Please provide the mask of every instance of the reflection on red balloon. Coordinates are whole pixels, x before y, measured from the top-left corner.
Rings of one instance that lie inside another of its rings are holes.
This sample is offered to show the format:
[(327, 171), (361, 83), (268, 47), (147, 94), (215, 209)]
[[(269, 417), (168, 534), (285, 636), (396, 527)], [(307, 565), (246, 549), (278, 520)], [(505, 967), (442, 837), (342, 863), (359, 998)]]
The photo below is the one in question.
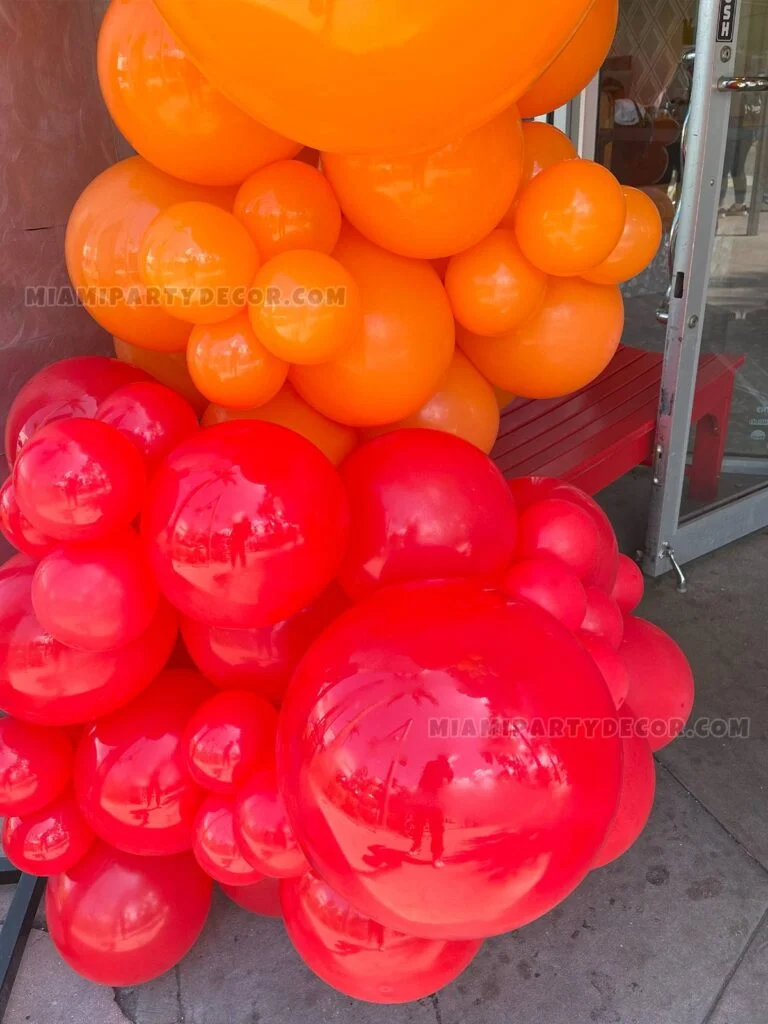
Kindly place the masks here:
[(636, 563), (626, 555), (620, 554), (618, 560), (617, 575), (610, 595), (625, 615), (634, 611), (642, 599), (644, 591), (644, 581), (642, 572)]
[(17, 550), (34, 559), (42, 558), (57, 542), (46, 536), (34, 527), (19, 509), (14, 490), (12, 476), (8, 476), (0, 489), (0, 530), (7, 541)]
[(165, 857), (139, 857), (116, 850), (97, 842), (74, 867), (51, 878), (47, 885), (45, 906), (48, 929), (59, 954), (72, 969), (92, 982), (113, 986), (127, 986), (145, 983), (170, 969), (183, 958), (197, 939), (205, 922), (211, 902), (212, 883), (189, 853)]
[(283, 878), (298, 876), (307, 869), (307, 863), (288, 818), (282, 797), (278, 791), (278, 780), (274, 770), (268, 769), (254, 774), (241, 791), (237, 799), (235, 809), (235, 833), (249, 862), (265, 875), (272, 877)]
[(97, 409), (96, 418), (115, 427), (133, 442), (145, 459), (148, 473), (152, 472), (162, 458), (187, 436), (198, 430), (197, 416), (188, 402), (173, 390), (156, 382), (142, 382), (117, 389)]
[(525, 558), (513, 563), (504, 576), (502, 590), (511, 597), (521, 598), (529, 601), (553, 615), (573, 632), (581, 626), (586, 611), (587, 601), (585, 589), (578, 576), (559, 559), (544, 555), (539, 557)]
[(587, 605), (585, 616), (580, 628), (587, 633), (605, 639), (614, 649), (618, 649), (623, 635), (624, 626), (622, 613), (614, 600), (598, 587), (588, 585), (586, 589)]
[(7, 717), (0, 719), (0, 815), (26, 815), (37, 811), (46, 806), (64, 790), (71, 776), (73, 755), (72, 747), (65, 733), (61, 730), (43, 728)]
[(625, 664), (619, 653), (605, 638), (585, 632), (579, 632), (577, 636), (582, 645), (592, 658), (600, 671), (612, 697), (616, 709), (622, 708), (629, 690), (629, 675)]
[(243, 909), (253, 913), (268, 917), (281, 918), (282, 914), (279, 889), (280, 881), (274, 878), (265, 877), (250, 885), (240, 886), (229, 885), (220, 883), (223, 891), (231, 900)]
[(255, 693), (233, 690), (213, 695), (198, 707), (187, 724), (184, 740), (188, 769), (193, 779), (200, 785), (216, 793), (231, 794), (257, 769), (274, 761), (277, 715), (272, 705)]
[(10, 815), (5, 818), (2, 834), (2, 847), (5, 855), (20, 871), (39, 876), (50, 876), (70, 869), (84, 856), (95, 840), (95, 835), (85, 821), (71, 792), (65, 792), (43, 808), (22, 817)]
[(259, 882), (263, 876), (245, 858), (242, 847), (235, 835), (233, 825), (233, 800), (219, 794), (207, 796), (199, 808), (193, 826), (193, 852), (202, 869), (217, 882), (234, 886), (248, 886)]
[(548, 497), (530, 505), (523, 510), (519, 518), (517, 557), (524, 558), (546, 555), (558, 559), (581, 579), (585, 580), (590, 572), (596, 557), (598, 546), (598, 533), (589, 514), (565, 499)]

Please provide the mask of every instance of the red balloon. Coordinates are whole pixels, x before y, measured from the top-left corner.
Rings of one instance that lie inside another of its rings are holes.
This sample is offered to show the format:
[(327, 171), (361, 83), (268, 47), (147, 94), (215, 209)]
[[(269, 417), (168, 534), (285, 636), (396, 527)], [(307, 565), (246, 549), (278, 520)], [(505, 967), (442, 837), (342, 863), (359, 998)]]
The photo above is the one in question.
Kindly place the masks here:
[(629, 690), (627, 700), (638, 719), (647, 720), (648, 739), (652, 752), (665, 747), (680, 733), (692, 709), (694, 697), (694, 684), (691, 668), (685, 655), (673, 639), (657, 626), (640, 618), (631, 615), (625, 617), (623, 641), (618, 651), (629, 673)]
[(618, 797), (621, 765), (620, 741), (605, 729), (592, 736), (577, 725), (583, 720), (615, 720), (615, 709), (600, 674), (577, 640), (552, 616), (526, 602), (515, 602), (472, 581), (448, 581), (386, 587), (343, 614), (315, 643), (297, 668), (282, 708), (278, 734), (278, 769), (291, 823), (313, 869), (353, 905), (382, 924), (415, 935), (438, 938), (477, 938), (517, 928), (549, 911), (577, 886), (591, 865), (613, 815)]
[(589, 514), (565, 499), (547, 497), (530, 505), (522, 511), (519, 520), (517, 558), (528, 558), (546, 555), (557, 559), (584, 581), (594, 565), (598, 547), (598, 532)]
[(144, 458), (148, 473), (153, 472), (161, 460), (186, 437), (198, 431), (199, 427), (197, 416), (190, 404), (180, 395), (171, 389), (153, 381), (132, 384), (119, 388), (101, 403), (94, 417), (115, 427), (136, 446)]
[(186, 440), (165, 460), (152, 479), (142, 526), (160, 588), (183, 614), (216, 627), (249, 628), (273, 624), (294, 615), (320, 595), (337, 573), (348, 532), (348, 510), (340, 478), (327, 458), (312, 443), (289, 429), (262, 421), (242, 420), (215, 425)]
[(211, 626), (183, 617), (181, 621), (181, 632), (189, 654), (201, 672), (218, 687), (253, 691), (279, 707), (293, 671), (311, 643), (335, 617), (348, 607), (349, 603), (338, 584), (332, 584), (315, 602), (292, 617), (269, 626), (246, 629), (230, 629)]
[(3, 852), (15, 867), (24, 872), (39, 876), (50, 876), (70, 869), (86, 854), (95, 840), (95, 835), (85, 821), (72, 794), (69, 790), (41, 809), (22, 817), (9, 815), (5, 819), (2, 835)]
[(281, 903), (287, 932), (295, 948), (310, 969), (335, 990), (353, 998), (381, 1004), (405, 1003), (426, 997), (453, 981), (470, 963), (482, 945), (482, 939), (451, 941), (413, 937), (383, 926), (354, 908), (311, 870), (300, 878), (285, 880), (280, 885)]
[(90, 652), (69, 647), (56, 641), (40, 624), (32, 608), (31, 587), (35, 564), (22, 556), (16, 556), (0, 568), (0, 708), (20, 719), (44, 725), (74, 725), (107, 714), (134, 698), (164, 666), (173, 649), (177, 634), (176, 616), (168, 604), (162, 601), (148, 629), (133, 642), (117, 650), (106, 652)]
[(47, 885), (45, 910), (49, 933), (60, 955), (75, 972), (95, 983), (113, 986), (129, 986), (145, 983), (169, 970), (183, 958), (198, 938), (210, 908), (212, 883), (189, 853), (165, 857), (139, 857), (116, 850), (97, 842), (74, 867), (51, 878)]
[(32, 525), (19, 509), (11, 476), (9, 476), (0, 489), (0, 530), (8, 542), (19, 551), (35, 559), (43, 557), (57, 542), (43, 534)]
[(447, 433), (424, 429), (404, 429), (382, 435), (356, 449), (345, 461), (340, 470), (349, 498), (351, 514), (351, 536), (338, 579), (353, 600), (382, 585), (420, 579), (494, 575), (504, 570), (511, 560), (516, 540), (516, 508), (505, 481), (490, 459), (470, 443)]
[(190, 849), (193, 841), (192, 824), (204, 794), (187, 772), (183, 740), (184, 729), (194, 710), (210, 693), (209, 683), (196, 673), (183, 670), (166, 670), (132, 703), (90, 726), (78, 745), (75, 762), (75, 785), (77, 797), (86, 819), (99, 837), (118, 849), (143, 856), (172, 854)]
[(72, 417), (93, 417), (100, 403), (117, 388), (139, 381), (147, 381), (151, 379), (145, 372), (116, 359), (97, 356), (82, 356), (59, 361), (40, 370), (19, 390), (8, 412), (5, 427), (5, 451), (8, 462), (12, 466), (20, 450), (40, 427), (55, 420)]
[(307, 870), (308, 865), (288, 818), (282, 797), (279, 793), (276, 772), (270, 769), (257, 772), (245, 785), (238, 796), (235, 807), (235, 833), (248, 860), (266, 876), (281, 878), (298, 876)]
[(22, 512), (38, 530), (59, 540), (80, 542), (99, 539), (129, 525), (141, 508), (146, 484), (143, 461), (134, 446), (113, 427), (92, 419), (73, 418), (54, 422), (39, 429), (33, 439), (29, 441), (15, 463), (13, 480), (17, 501)]
[(278, 918), (282, 918), (282, 910), (280, 904), (280, 881), (274, 878), (264, 877), (257, 882), (246, 886), (239, 886), (220, 884), (225, 895), (240, 907), (250, 912), (264, 916)]
[(189, 720), (185, 731), (184, 742), (189, 773), (200, 786), (217, 793), (232, 794), (255, 770), (274, 762), (277, 721), (277, 712), (266, 699), (254, 693), (231, 690), (213, 696), (198, 707)]
[(73, 749), (65, 733), (58, 729), (44, 728), (6, 717), (0, 719), (0, 815), (26, 815), (36, 812), (54, 800), (67, 787), (72, 771)]
[(621, 708), (626, 700), (629, 689), (629, 674), (622, 658), (616, 649), (605, 639), (596, 635), (580, 631), (578, 638), (587, 652), (591, 655), (601, 673), (611, 695), (616, 709)]
[(629, 614), (639, 605), (644, 593), (644, 581), (642, 572), (636, 563), (626, 555), (620, 554), (618, 558), (618, 566), (616, 579), (610, 595), (624, 614)]
[(586, 612), (581, 627), (584, 632), (606, 640), (614, 649), (618, 649), (623, 635), (624, 621), (622, 614), (616, 602), (601, 589), (594, 586), (588, 586), (586, 590), (587, 602)]
[(501, 589), (510, 597), (528, 600), (553, 615), (571, 631), (577, 630), (582, 625), (587, 605), (587, 599), (584, 586), (577, 576), (560, 559), (546, 556), (526, 558), (513, 564), (504, 575)]
[(133, 530), (126, 530), (101, 541), (57, 548), (41, 560), (34, 574), (31, 592), (32, 605), (42, 627), (63, 644), (91, 651), (109, 651), (132, 642), (148, 629), (159, 608), (159, 593), (138, 537)]
[(247, 886), (259, 882), (263, 876), (249, 862), (244, 855), (243, 849), (234, 832), (233, 823), (233, 802), (231, 798), (217, 794), (207, 796), (199, 808), (193, 826), (193, 852), (201, 868), (212, 878), (220, 883), (236, 886)]
[(637, 733), (637, 726), (633, 713), (626, 705), (622, 712), (622, 723), (626, 722), (633, 728), (622, 740), (623, 752), (622, 785), (616, 814), (609, 828), (606, 838), (593, 863), (593, 868), (604, 866), (624, 854), (638, 838), (646, 825), (652, 808), (655, 792), (655, 765), (650, 745), (646, 739)]

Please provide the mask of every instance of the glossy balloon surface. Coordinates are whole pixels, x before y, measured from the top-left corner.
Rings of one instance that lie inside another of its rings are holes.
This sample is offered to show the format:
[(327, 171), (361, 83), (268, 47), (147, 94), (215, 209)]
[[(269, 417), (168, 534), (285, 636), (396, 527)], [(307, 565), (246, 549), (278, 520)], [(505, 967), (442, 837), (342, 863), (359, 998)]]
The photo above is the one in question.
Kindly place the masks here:
[(205, 185), (236, 185), (261, 166), (297, 154), (300, 145), (280, 136), (254, 121), (209, 84), (168, 28), (155, 5), (147, 0), (113, 0), (102, 22), (98, 47), (98, 68), (101, 91), (112, 118), (131, 145), (153, 165), (175, 177)]
[(528, 558), (545, 555), (558, 559), (582, 580), (586, 579), (594, 563), (598, 547), (597, 529), (588, 513), (562, 498), (545, 498), (530, 505), (521, 512), (519, 519), (517, 554), (518, 558)]
[(182, 443), (166, 460), (152, 479), (142, 527), (160, 588), (183, 614), (219, 627), (249, 628), (278, 622), (298, 612), (318, 597), (336, 575), (348, 534), (347, 498), (336, 471), (318, 449), (294, 432), (272, 424), (252, 421), (236, 421), (215, 426)]
[(72, 969), (94, 983), (113, 986), (128, 986), (142, 984), (166, 972), (182, 959), (197, 939), (206, 920), (211, 901), (212, 883), (189, 853), (157, 858), (139, 857), (118, 851), (98, 842), (74, 867), (52, 878), (47, 885), (45, 906), (48, 929), (58, 952)]
[(623, 634), (624, 622), (622, 613), (615, 601), (598, 587), (589, 586), (586, 588), (587, 606), (584, 619), (580, 628), (585, 632), (605, 640), (615, 649), (619, 647)]
[(644, 591), (644, 580), (643, 575), (637, 563), (627, 556), (620, 553), (618, 557), (617, 575), (611, 592), (611, 596), (625, 615), (634, 611), (642, 599)]
[(519, 196), (529, 181), (546, 168), (563, 160), (577, 158), (577, 150), (567, 135), (553, 126), (541, 121), (524, 121), (522, 125), (523, 139), (523, 163), (520, 184), (509, 209), (500, 222), (499, 227), (514, 228), (514, 218)]
[(232, 886), (248, 886), (259, 882), (264, 876), (246, 860), (241, 846), (234, 833), (233, 822), (233, 802), (231, 798), (219, 794), (207, 796), (199, 808), (193, 827), (194, 835), (193, 852), (200, 866), (206, 874), (219, 883)]
[(520, 120), (513, 106), (477, 129), (437, 149), (410, 156), (323, 154), (323, 167), (346, 217), (362, 234), (385, 249), (409, 257), (432, 259), (453, 255), (475, 245), (498, 224), (514, 197), (522, 174), (523, 142)]
[(20, 510), (16, 499), (12, 476), (8, 476), (0, 489), (0, 530), (7, 541), (18, 551), (34, 559), (39, 559), (49, 552), (57, 542), (46, 536), (34, 526)]
[(351, 511), (351, 535), (338, 579), (353, 600), (382, 585), (418, 579), (489, 575), (503, 571), (511, 559), (516, 541), (516, 509), (508, 486), (490, 459), (467, 442), (440, 431), (402, 430), (378, 437), (357, 449), (340, 468)]
[(234, 825), (235, 833), (248, 860), (265, 875), (270, 877), (285, 878), (301, 875), (308, 867), (306, 859), (298, 844), (294, 830), (288, 818), (282, 795), (278, 792), (278, 779), (274, 769), (265, 769), (254, 774), (241, 790), (236, 800)]
[(44, 534), (61, 541), (88, 541), (100, 539), (127, 526), (137, 515), (145, 494), (146, 474), (143, 459), (133, 444), (114, 427), (94, 419), (73, 418), (53, 422), (40, 429), (20, 454), (14, 467), (13, 485), (19, 507), (26, 518)]
[(5, 820), (2, 832), (3, 854), (21, 871), (38, 876), (50, 876), (70, 869), (85, 855), (96, 839), (95, 835), (85, 821), (71, 792), (65, 792), (39, 810), (22, 816), (8, 815)]
[(160, 352), (130, 344), (115, 337), (113, 341), (116, 355), (120, 361), (143, 370), (160, 383), (172, 389), (188, 402), (198, 416), (202, 414), (208, 404), (207, 400), (198, 390), (191, 379), (187, 365), (186, 350), (177, 352)]
[(188, 770), (193, 779), (201, 786), (217, 793), (232, 794), (257, 769), (274, 761), (277, 723), (277, 715), (272, 705), (264, 698), (252, 692), (232, 690), (214, 695), (197, 708), (187, 723), (184, 739)]
[(204, 794), (188, 773), (183, 738), (186, 726), (194, 710), (210, 695), (210, 684), (196, 673), (177, 669), (165, 671), (130, 704), (90, 725), (78, 744), (75, 763), (75, 785), (77, 798), (86, 819), (97, 835), (116, 849), (143, 856), (174, 854), (192, 848), (192, 823)]
[(587, 596), (584, 586), (575, 572), (560, 559), (546, 554), (521, 559), (513, 563), (504, 575), (501, 589), (510, 597), (527, 600), (550, 613), (571, 631), (577, 630), (583, 622), (587, 606)]
[(68, 738), (62, 730), (44, 728), (8, 717), (0, 718), (0, 815), (24, 815), (36, 812), (54, 800), (66, 788), (72, 772), (73, 752)]
[(651, 263), (659, 248), (662, 236), (662, 221), (656, 204), (644, 192), (634, 188), (623, 187), (627, 210), (624, 228), (618, 243), (606, 260), (584, 275), (586, 279), (599, 284), (613, 284), (627, 281), (639, 274)]
[(152, 472), (160, 461), (179, 443), (187, 436), (197, 431), (198, 423), (196, 413), (187, 401), (170, 388), (154, 382), (146, 382), (116, 389), (98, 408), (95, 418), (115, 427), (135, 445), (144, 458), (148, 473)]
[(578, 632), (578, 639), (593, 659), (601, 673), (611, 695), (616, 709), (622, 708), (628, 695), (630, 680), (626, 666), (619, 652), (604, 638), (590, 633)]
[(241, 908), (255, 914), (276, 918), (282, 918), (282, 910), (280, 904), (279, 879), (264, 877), (257, 882), (242, 886), (229, 885), (220, 883), (222, 889), (226, 896)]
[(320, 978), (339, 992), (356, 999), (385, 1004), (402, 1003), (424, 998), (454, 980), (469, 964), (480, 948), (481, 940), (450, 941), (413, 937), (383, 926), (357, 910), (314, 873), (308, 871), (303, 877), (281, 882), (281, 900), (286, 930), (299, 955)]

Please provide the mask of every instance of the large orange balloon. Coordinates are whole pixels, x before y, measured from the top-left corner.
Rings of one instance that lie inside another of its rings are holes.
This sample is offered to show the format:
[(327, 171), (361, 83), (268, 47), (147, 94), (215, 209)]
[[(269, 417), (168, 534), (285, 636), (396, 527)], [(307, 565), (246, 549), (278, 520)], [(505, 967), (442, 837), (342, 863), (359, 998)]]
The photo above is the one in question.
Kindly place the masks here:
[(619, 0), (595, 0), (593, 7), (568, 44), (519, 100), (520, 113), (522, 117), (534, 117), (552, 111), (566, 103), (583, 90), (598, 72), (610, 49), (617, 28)]
[(187, 352), (187, 363), (192, 380), (209, 401), (231, 408), (247, 409), (261, 405), (273, 398), (284, 384), (288, 373), (288, 365), (266, 348), (255, 335), (247, 313), (244, 309), (232, 318), (221, 323), (195, 326), (190, 336)]
[(229, 213), (205, 202), (186, 202), (173, 205), (158, 215), (149, 226), (142, 241), (139, 256), (139, 268), (144, 283), (154, 288), (159, 301), (174, 316), (187, 322), (203, 324), (218, 323), (230, 318), (246, 306), (248, 289), (258, 268), (259, 260), (256, 248), (245, 228)]
[(464, 0), (344, 0), (334, 3), (312, 0), (228, 0), (225, 4), (204, 0), (156, 0), (158, 6), (203, 72), (242, 109), (273, 130), (324, 151), (358, 153), (416, 152), (439, 147), (488, 121), (523, 93), (564, 47), (592, 5), (593, 0), (553, 0), (534, 8), (523, 0), (483, 0), (477, 5)]
[(215, 404), (209, 405), (202, 418), (202, 426), (208, 426), (234, 419), (255, 419), (282, 425), (300, 434), (319, 448), (334, 465), (339, 465), (357, 444), (357, 434), (354, 429), (332, 421), (307, 404), (296, 392), (289, 382), (282, 389), (272, 400), (257, 408), (246, 410), (226, 409)]
[(341, 354), (362, 331), (362, 309), (359, 289), (351, 273), (335, 259), (325, 253), (300, 249), (278, 254), (261, 267), (254, 281), (253, 296), (248, 310), (254, 331), (264, 346), (277, 357), (294, 364), (313, 365), (326, 362)]
[(630, 187), (622, 187), (628, 209), (624, 229), (617, 246), (604, 262), (582, 276), (587, 280), (600, 284), (612, 284), (625, 282), (638, 274), (650, 264), (659, 248), (662, 234), (662, 220), (656, 203), (643, 191)]
[(401, 255), (429, 259), (452, 255), (477, 243), (498, 224), (513, 199), (522, 174), (523, 144), (521, 124), (515, 108), (511, 107), (481, 127), (442, 147), (418, 155), (394, 157), (386, 156), (323, 154), (323, 167), (339, 200), (343, 213), (361, 233), (377, 244)]
[(509, 332), (524, 323), (543, 303), (548, 276), (534, 266), (523, 256), (513, 231), (506, 229), (497, 229), (472, 248), (453, 257), (446, 272), (445, 287), (456, 318), (467, 330), (480, 335), (493, 336)]
[(566, 134), (555, 127), (544, 122), (534, 121), (526, 121), (522, 123), (523, 141), (523, 166), (519, 188), (507, 212), (500, 222), (500, 227), (514, 227), (514, 217), (519, 196), (527, 184), (545, 168), (563, 160), (572, 159), (577, 156), (576, 148)]
[(158, 170), (141, 157), (132, 157), (108, 168), (88, 185), (75, 204), (67, 226), (65, 245), (67, 268), (73, 284), (80, 292), (84, 306), (97, 322), (109, 332), (132, 344), (154, 350), (181, 351), (186, 347), (189, 326), (172, 317), (157, 303), (148, 303), (145, 285), (139, 275), (139, 250), (142, 239), (151, 222), (163, 210), (176, 203), (194, 200), (206, 201), (230, 210), (234, 197), (233, 190), (208, 188), (183, 182)]
[(515, 332), (493, 339), (473, 335), (460, 328), (457, 333), (457, 342), (480, 372), (496, 386), (526, 398), (554, 398), (571, 393), (587, 385), (608, 365), (618, 346), (623, 326), (623, 300), (618, 287), (594, 285), (579, 278), (550, 280), (542, 310)]
[(330, 419), (352, 426), (374, 426), (394, 422), (412, 414), (433, 394), (453, 355), (455, 330), (453, 318), (445, 290), (431, 265), (397, 256), (370, 243), (348, 226), (344, 226), (339, 243), (334, 251), (334, 257), (353, 274), (360, 290), (363, 310), (363, 328), (350, 346), (336, 359), (318, 366), (294, 366), (290, 373), (293, 384), (304, 399)]
[(609, 170), (589, 160), (573, 159), (560, 162), (544, 170), (533, 179), (520, 194), (515, 219), (515, 230), (520, 247), (528, 260), (546, 273), (559, 276), (570, 276), (584, 273), (602, 263), (616, 247), (623, 231), (626, 215), (626, 202), (621, 186)]
[(326, 178), (314, 167), (298, 159), (278, 161), (254, 173), (240, 186), (232, 212), (246, 227), (255, 243), (262, 259), (268, 260), (279, 253), (294, 249), (310, 249), (330, 254), (338, 241), (341, 225), (341, 211), (337, 200)]
[(152, 0), (112, 0), (101, 26), (98, 45), (98, 73), (103, 98), (120, 131), (141, 155), (164, 171), (182, 179), (208, 185), (236, 185), (264, 164), (296, 155), (301, 145), (276, 134), (252, 119), (211, 86), (172, 35)]
[(201, 394), (192, 381), (187, 365), (186, 352), (159, 352), (135, 346), (116, 337), (113, 340), (116, 357), (121, 361), (143, 370), (161, 383), (175, 391), (188, 401), (199, 417), (208, 404), (208, 400)]

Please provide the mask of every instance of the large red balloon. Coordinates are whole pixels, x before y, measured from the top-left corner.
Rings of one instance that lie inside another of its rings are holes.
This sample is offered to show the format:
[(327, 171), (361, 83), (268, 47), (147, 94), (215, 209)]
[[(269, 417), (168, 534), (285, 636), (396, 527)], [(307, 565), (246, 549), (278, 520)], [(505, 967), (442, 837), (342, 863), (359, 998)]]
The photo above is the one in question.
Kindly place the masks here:
[(95, 835), (85, 821), (72, 793), (65, 792), (40, 810), (22, 817), (11, 815), (6, 817), (1, 835), (4, 855), (21, 871), (38, 876), (50, 876), (70, 869), (85, 855), (95, 840)]
[(210, 907), (212, 883), (189, 853), (165, 857), (135, 857), (97, 842), (74, 867), (51, 878), (47, 885), (45, 911), (49, 933), (60, 955), (72, 969), (92, 982), (113, 986), (127, 986), (145, 983), (169, 970), (185, 956), (200, 934)]
[(144, 457), (148, 472), (152, 472), (160, 461), (182, 440), (199, 429), (197, 415), (191, 406), (180, 394), (161, 384), (151, 381), (132, 384), (118, 389), (101, 403), (96, 413), (96, 419), (114, 426), (132, 442)]
[(642, 599), (644, 591), (644, 581), (642, 573), (637, 564), (626, 555), (621, 554), (618, 558), (618, 563), (616, 579), (610, 595), (625, 615), (634, 611)]
[(193, 827), (193, 852), (202, 869), (212, 878), (220, 883), (235, 886), (248, 886), (259, 882), (264, 876), (246, 860), (242, 846), (235, 834), (233, 824), (233, 800), (227, 796), (212, 794), (205, 798), (198, 810)]
[(59, 361), (39, 371), (19, 390), (8, 412), (5, 427), (5, 452), (9, 465), (13, 465), (18, 453), (39, 428), (52, 421), (72, 417), (93, 417), (100, 403), (117, 388), (139, 381), (147, 381), (151, 378), (142, 370), (115, 359), (98, 356), (81, 356)]
[(443, 432), (418, 429), (404, 429), (380, 436), (355, 450), (340, 468), (349, 499), (351, 514), (351, 535), (339, 577), (344, 589), (355, 599), (381, 585), (420, 579), (490, 575), (502, 571), (511, 560), (516, 540), (516, 508), (505, 481), (489, 458), (468, 442)]
[(173, 649), (177, 634), (176, 616), (168, 604), (162, 601), (149, 628), (133, 642), (115, 651), (94, 652), (75, 649), (60, 643), (44, 630), (34, 613), (31, 598), (31, 587), (35, 564), (22, 556), (16, 556), (0, 568), (0, 709), (24, 720), (45, 725), (69, 725), (86, 722), (110, 712), (131, 700), (149, 683), (165, 664)]
[(177, 669), (165, 671), (132, 703), (90, 726), (78, 744), (75, 763), (75, 785), (77, 797), (86, 819), (99, 837), (118, 849), (140, 855), (167, 855), (190, 849), (193, 843), (192, 822), (204, 795), (187, 772), (183, 740), (184, 729), (194, 710), (210, 694), (210, 684), (195, 672)]
[(572, 631), (577, 630), (583, 622), (587, 606), (587, 598), (584, 586), (576, 574), (557, 558), (545, 555), (517, 560), (504, 575), (501, 589), (510, 597), (527, 600), (549, 612)]
[(623, 639), (619, 652), (629, 673), (629, 690), (627, 700), (638, 719), (647, 720), (649, 745), (654, 752), (670, 743), (681, 731), (692, 709), (694, 697), (694, 684), (691, 668), (684, 653), (671, 637), (655, 625), (635, 616), (626, 616)]
[(296, 671), (282, 709), (278, 737), (278, 767), (291, 823), (312, 867), (358, 909), (387, 926), (425, 937), (468, 938), (501, 933), (521, 926), (547, 912), (577, 886), (592, 863), (616, 808), (621, 770), (620, 742), (605, 729), (593, 736), (578, 725), (585, 720), (615, 721), (614, 707), (599, 672), (573, 636), (550, 615), (527, 603), (511, 601), (473, 581), (448, 581), (386, 587), (345, 613), (316, 641)]
[(265, 877), (252, 884), (243, 886), (228, 885), (220, 883), (222, 891), (235, 903), (243, 909), (259, 915), (277, 918), (282, 917), (282, 912), (279, 893), (280, 881), (274, 878)]
[(615, 601), (600, 588), (593, 586), (586, 587), (587, 605), (585, 616), (581, 626), (583, 631), (597, 637), (605, 639), (614, 649), (618, 649), (622, 639), (624, 626), (622, 613)]
[(0, 815), (24, 815), (38, 811), (59, 795), (68, 784), (72, 771), (73, 750), (66, 733), (61, 730), (44, 728), (6, 717), (0, 720)]
[(298, 879), (284, 880), (281, 884), (281, 903), (287, 932), (298, 953), (310, 968), (328, 985), (352, 998), (386, 1004), (402, 1003), (424, 998), (450, 983), (469, 965), (483, 943), (479, 939), (452, 941), (418, 938), (383, 926), (352, 906), (311, 870)]
[(278, 791), (278, 780), (275, 771), (267, 769), (254, 774), (241, 791), (236, 802), (234, 826), (236, 835), (248, 860), (266, 876), (283, 878), (297, 876), (303, 873), (308, 867), (305, 857), (297, 842), (294, 831), (288, 819), (286, 809), (281, 795)]
[(212, 625), (239, 628), (268, 625), (285, 619), (303, 609), (327, 587), (338, 570), (348, 530), (348, 510), (342, 484), (330, 461), (312, 444), (295, 432), (268, 422), (242, 420), (216, 425), (183, 442), (164, 462), (152, 479), (142, 526), (160, 588), (183, 614)]
[(16, 549), (32, 558), (37, 559), (48, 553), (57, 542), (37, 530), (23, 514), (18, 506), (13, 485), (12, 476), (8, 476), (0, 489), (0, 530), (8, 542)]

